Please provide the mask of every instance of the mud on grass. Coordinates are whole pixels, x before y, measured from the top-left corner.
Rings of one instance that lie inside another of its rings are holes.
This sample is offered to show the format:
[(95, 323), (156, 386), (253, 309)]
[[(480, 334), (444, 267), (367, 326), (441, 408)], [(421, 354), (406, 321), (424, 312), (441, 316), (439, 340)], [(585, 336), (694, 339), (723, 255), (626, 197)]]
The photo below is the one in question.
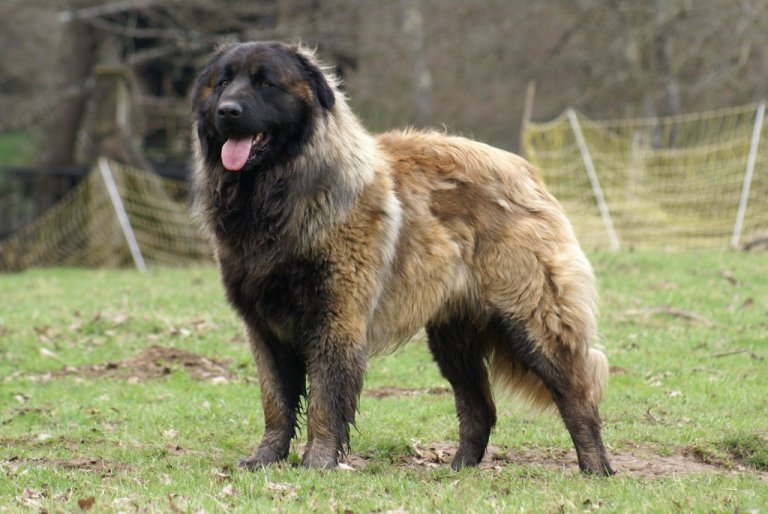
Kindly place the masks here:
[[(672, 478), (690, 474), (706, 473), (717, 474), (734, 474), (743, 473), (757, 476), (768, 483), (768, 472), (760, 470), (741, 462), (705, 459), (689, 448), (682, 446), (673, 448), (671, 454), (668, 448), (664, 449), (664, 455), (659, 455), (659, 448), (648, 445), (638, 446), (622, 450), (614, 450), (610, 452), (611, 462), (618, 471), (618, 476), (645, 479)], [(479, 466), (483, 470), (500, 471), (504, 468), (539, 469), (574, 474), (578, 474), (578, 463), (575, 451), (558, 448), (525, 450), (521, 451), (508, 450), (496, 445), (489, 445), (485, 455)], [(414, 443), (410, 445), (409, 452), (396, 457), (394, 463), (398, 468), (415, 470), (426, 469), (434, 469), (450, 466), (457, 449), (457, 443), (443, 441), (428, 443)], [(378, 463), (382, 457), (378, 455), (363, 456), (351, 454), (344, 461), (352, 471), (364, 471), (368, 466)]]
[[(612, 463), (619, 470), (619, 476), (646, 479), (674, 478), (690, 474), (708, 473), (733, 475), (743, 473), (753, 475), (768, 483), (768, 472), (746, 465), (740, 458), (738, 462), (713, 459), (687, 447), (676, 447), (673, 453), (662, 456), (657, 453), (658, 449), (650, 446), (637, 446), (624, 451), (611, 451)], [(521, 469), (539, 469), (574, 474), (579, 473), (575, 451), (560, 449), (537, 449), (522, 451), (507, 450), (490, 444), (478, 469), (498, 472), (507, 467)], [(122, 472), (136, 471), (135, 467), (115, 460), (108, 460), (101, 457), (85, 457), (79, 456), (68, 458), (26, 457), (13, 456), (2, 462), (2, 467), (12, 476), (23, 466), (94, 472), (104, 476)], [(411, 443), (408, 452), (395, 457), (394, 465), (401, 470), (421, 471), (449, 467), (457, 448), (456, 442), (441, 441), (429, 443)], [(381, 464), (382, 455), (358, 455), (353, 453), (344, 457), (341, 471), (365, 471), (369, 466)], [(182, 455), (188, 451), (177, 446), (167, 445), (168, 455)], [(295, 446), (295, 454), (301, 454), (305, 448), (303, 444)], [(7, 441), (3, 444), (24, 444), (21, 440)], [(293, 465), (297, 465), (299, 460), (297, 456), (292, 459)], [(224, 470), (232, 471), (229, 466), (224, 466)]]
[(140, 351), (137, 356), (124, 360), (77, 367), (67, 367), (51, 372), (53, 377), (74, 376), (93, 378), (106, 378), (131, 381), (137, 383), (152, 379), (159, 379), (167, 376), (175, 370), (186, 372), (193, 380), (205, 380), (217, 383), (225, 383), (236, 376), (229, 368), (229, 362), (201, 355), (179, 348), (154, 345)]
[(110, 461), (97, 457), (52, 458), (45, 457), (29, 458), (22, 458), (14, 456), (3, 462), (3, 467), (8, 475), (12, 476), (18, 473), (21, 467), (39, 467), (52, 469), (69, 470), (75, 470), (96, 473), (103, 477), (114, 475), (116, 471), (123, 472), (131, 471), (131, 467), (116, 461)]

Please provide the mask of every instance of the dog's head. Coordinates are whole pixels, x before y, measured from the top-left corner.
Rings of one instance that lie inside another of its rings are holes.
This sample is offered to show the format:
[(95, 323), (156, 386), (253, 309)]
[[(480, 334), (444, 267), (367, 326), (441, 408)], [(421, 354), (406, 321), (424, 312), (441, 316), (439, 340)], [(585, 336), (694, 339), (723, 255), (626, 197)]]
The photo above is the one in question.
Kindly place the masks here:
[(299, 47), (276, 42), (251, 42), (226, 46), (215, 52), (197, 80), (192, 95), (193, 112), (196, 120), (197, 134), (204, 157), (211, 165), (219, 164), (229, 171), (246, 171), (269, 167), (275, 163), (298, 155), (312, 133), (317, 118), (333, 108), (335, 101), (334, 90), (311, 54)]

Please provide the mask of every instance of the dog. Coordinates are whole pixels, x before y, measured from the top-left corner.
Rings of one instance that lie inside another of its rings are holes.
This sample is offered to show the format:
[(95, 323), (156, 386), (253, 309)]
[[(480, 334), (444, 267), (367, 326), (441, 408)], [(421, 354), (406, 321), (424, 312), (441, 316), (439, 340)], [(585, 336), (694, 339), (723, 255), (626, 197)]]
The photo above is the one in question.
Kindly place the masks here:
[(218, 48), (193, 87), (194, 182), (200, 216), (211, 235), (226, 297), (243, 321), (258, 372), (265, 429), (259, 446), (239, 463), (250, 470), (285, 460), (301, 413), (306, 408), (307, 442), (301, 464), (311, 468), (335, 468), (347, 450), (369, 356), (394, 349), (425, 327), (430, 352), (454, 392), (461, 439), (451, 467), (476, 466), (483, 457), (496, 417), (493, 390), (510, 390), (542, 408), (556, 406), (573, 441), (583, 473), (613, 475), (602, 439), (598, 406), (608, 379), (608, 363), (603, 353), (589, 346), (596, 336), (597, 294), (592, 270), (559, 203), (548, 192), (533, 166), (517, 156), (481, 143), (436, 132), (410, 130), (371, 136), (352, 112), (332, 73), (305, 47), (277, 42), (246, 42)]

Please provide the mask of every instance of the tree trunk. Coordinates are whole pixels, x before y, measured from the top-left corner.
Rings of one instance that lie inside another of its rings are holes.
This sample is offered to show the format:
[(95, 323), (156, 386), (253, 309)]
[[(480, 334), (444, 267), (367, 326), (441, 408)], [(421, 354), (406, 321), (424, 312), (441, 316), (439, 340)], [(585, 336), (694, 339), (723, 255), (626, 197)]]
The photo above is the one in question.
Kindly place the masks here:
[(60, 75), (62, 79), (59, 87), (59, 91), (79, 90), (76, 94), (64, 96), (57, 108), (49, 114), (43, 128), (43, 141), (39, 162), (43, 165), (69, 165), (74, 163), (76, 139), (86, 105), (85, 85), (89, 77), (93, 63), (92, 34), (88, 26), (83, 21), (73, 20), (65, 24), (60, 49)]
[(665, 105), (666, 115), (671, 116), (679, 114), (680, 110), (680, 92), (679, 85), (674, 67), (674, 51), (672, 38), (670, 32), (669, 20), (671, 19), (670, 12), (670, 6), (667, 0), (657, 0), (657, 33), (655, 42), (657, 57), (659, 65), (658, 73), (664, 84), (664, 88), (666, 100)]
[[(91, 36), (89, 28), (83, 23), (75, 20), (67, 23), (64, 29), (60, 49), (60, 75), (62, 79), (58, 86), (61, 96), (54, 109), (47, 117), (42, 128), (42, 144), (40, 148), (39, 163), (44, 166), (69, 165), (74, 164), (76, 140), (78, 132), (85, 109), (87, 98), (85, 87), (92, 65), (92, 57)], [(47, 175), (40, 174), (35, 178), (34, 191), (35, 212), (39, 215), (50, 207), (56, 197), (55, 184)]]
[(432, 80), (427, 61), (424, 38), (423, 17), (421, 11), (420, 0), (402, 0), (403, 13), (402, 22), (402, 31), (405, 45), (412, 63), (412, 123), (419, 128), (429, 125), (432, 119)]

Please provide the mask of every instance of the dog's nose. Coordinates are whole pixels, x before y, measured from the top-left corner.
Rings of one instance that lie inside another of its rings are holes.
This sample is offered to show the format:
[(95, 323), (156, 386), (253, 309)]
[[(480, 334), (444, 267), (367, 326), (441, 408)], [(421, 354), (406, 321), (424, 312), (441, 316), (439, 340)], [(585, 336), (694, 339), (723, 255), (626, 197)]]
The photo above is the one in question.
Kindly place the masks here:
[(232, 101), (225, 101), (220, 104), (217, 112), (219, 117), (225, 119), (232, 119), (240, 117), (242, 114), (242, 106), (238, 102)]

